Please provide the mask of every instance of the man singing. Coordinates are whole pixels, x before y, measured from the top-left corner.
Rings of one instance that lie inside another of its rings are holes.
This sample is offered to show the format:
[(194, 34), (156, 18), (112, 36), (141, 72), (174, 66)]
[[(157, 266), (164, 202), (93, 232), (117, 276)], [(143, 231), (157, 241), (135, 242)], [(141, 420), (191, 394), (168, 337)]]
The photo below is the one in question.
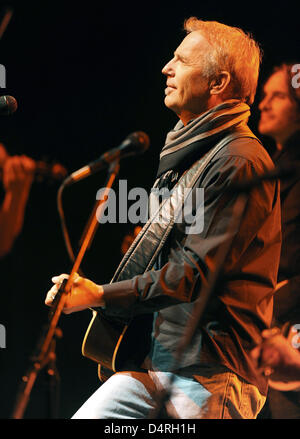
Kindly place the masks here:
[[(155, 188), (169, 188), (171, 197), (190, 187), (193, 196), (198, 188), (204, 188), (204, 209), (203, 228), (187, 227), (185, 220), (153, 222), (143, 228), (121, 263), (117, 275), (109, 285), (100, 285), (79, 276), (75, 279), (64, 305), (64, 312), (69, 313), (92, 307), (101, 307), (104, 316), (126, 321), (144, 314), (153, 314), (153, 328), (150, 348), (141, 371), (120, 371), (108, 379), (75, 414), (73, 418), (98, 418), (130, 419), (154, 417), (157, 407), (157, 392), (168, 387), (171, 379), (171, 393), (165, 405), (165, 416), (172, 418), (230, 419), (255, 418), (264, 404), (267, 391), (267, 380), (255, 370), (249, 355), (251, 348), (260, 341), (261, 331), (271, 325), (273, 302), (273, 290), (276, 284), (281, 245), (280, 204), (277, 181), (266, 181), (249, 191), (244, 212), (239, 227), (228, 233), (241, 199), (238, 190), (233, 190), (239, 183), (271, 170), (274, 165), (266, 151), (247, 125), (256, 90), (261, 56), (260, 50), (255, 41), (241, 30), (215, 22), (203, 21), (192, 17), (185, 21), (185, 29), (187, 34), (162, 72), (166, 76), (165, 105), (177, 114), (180, 120), (168, 134), (161, 152)], [(192, 341), (186, 348), (180, 359), (180, 366), (174, 366), (174, 358), (197, 299), (213, 273), (219, 268), (217, 260), (218, 251), (227, 241), (231, 244), (222, 268), (222, 281), (218, 283)], [(46, 304), (50, 306), (65, 274), (53, 278), (54, 285), (47, 294)], [(169, 209), (170, 219), (174, 210), (185, 209), (177, 200), (176, 209)]]

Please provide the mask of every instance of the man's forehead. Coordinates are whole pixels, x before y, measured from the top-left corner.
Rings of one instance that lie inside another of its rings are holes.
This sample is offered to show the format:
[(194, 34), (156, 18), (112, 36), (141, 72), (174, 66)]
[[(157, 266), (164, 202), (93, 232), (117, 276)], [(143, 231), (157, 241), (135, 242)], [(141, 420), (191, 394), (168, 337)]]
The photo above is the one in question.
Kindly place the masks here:
[(203, 50), (207, 50), (210, 45), (206, 38), (202, 35), (200, 31), (193, 31), (186, 36), (176, 50), (175, 53), (181, 54), (187, 56), (196, 56), (197, 54), (201, 54)]
[(278, 70), (280, 71), (273, 73), (267, 81), (264, 86), (264, 90), (266, 91), (271, 90), (276, 90), (284, 92), (289, 92), (286, 78), (286, 74), (282, 70)]

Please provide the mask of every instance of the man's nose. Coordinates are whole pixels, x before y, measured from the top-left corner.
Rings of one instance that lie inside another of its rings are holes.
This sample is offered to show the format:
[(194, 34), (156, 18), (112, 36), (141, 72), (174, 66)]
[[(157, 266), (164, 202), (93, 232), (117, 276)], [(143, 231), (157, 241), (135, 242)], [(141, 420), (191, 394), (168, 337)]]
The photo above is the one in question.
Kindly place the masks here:
[(262, 111), (267, 109), (268, 107), (269, 109), (270, 104), (270, 100), (269, 98), (265, 96), (260, 102), (258, 106), (259, 110)]
[(172, 63), (173, 63), (173, 59), (171, 60), (163, 67), (162, 72), (164, 75), (168, 75), (169, 76), (175, 73), (174, 72), (174, 71)]

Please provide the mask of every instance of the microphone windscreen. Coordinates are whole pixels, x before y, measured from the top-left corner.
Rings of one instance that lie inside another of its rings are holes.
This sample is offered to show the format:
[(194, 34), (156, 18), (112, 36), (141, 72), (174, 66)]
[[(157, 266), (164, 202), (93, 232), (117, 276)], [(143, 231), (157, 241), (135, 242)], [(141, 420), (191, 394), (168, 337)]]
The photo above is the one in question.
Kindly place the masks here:
[(142, 153), (146, 151), (149, 148), (150, 142), (149, 136), (145, 133), (141, 131), (137, 131), (129, 135), (124, 143), (128, 142), (128, 144), (132, 146), (134, 151), (137, 153)]

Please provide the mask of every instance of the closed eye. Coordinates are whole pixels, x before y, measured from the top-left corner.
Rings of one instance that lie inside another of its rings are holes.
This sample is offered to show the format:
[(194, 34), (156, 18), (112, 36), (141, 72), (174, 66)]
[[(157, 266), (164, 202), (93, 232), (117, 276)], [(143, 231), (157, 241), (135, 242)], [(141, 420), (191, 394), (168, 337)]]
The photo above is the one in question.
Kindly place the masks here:
[(273, 97), (277, 97), (278, 98), (283, 99), (289, 96), (286, 96), (288, 95), (282, 92), (275, 92), (274, 94), (273, 92)]
[(175, 52), (174, 55), (175, 60), (178, 60), (183, 63), (187, 63), (187, 59), (183, 56)]

